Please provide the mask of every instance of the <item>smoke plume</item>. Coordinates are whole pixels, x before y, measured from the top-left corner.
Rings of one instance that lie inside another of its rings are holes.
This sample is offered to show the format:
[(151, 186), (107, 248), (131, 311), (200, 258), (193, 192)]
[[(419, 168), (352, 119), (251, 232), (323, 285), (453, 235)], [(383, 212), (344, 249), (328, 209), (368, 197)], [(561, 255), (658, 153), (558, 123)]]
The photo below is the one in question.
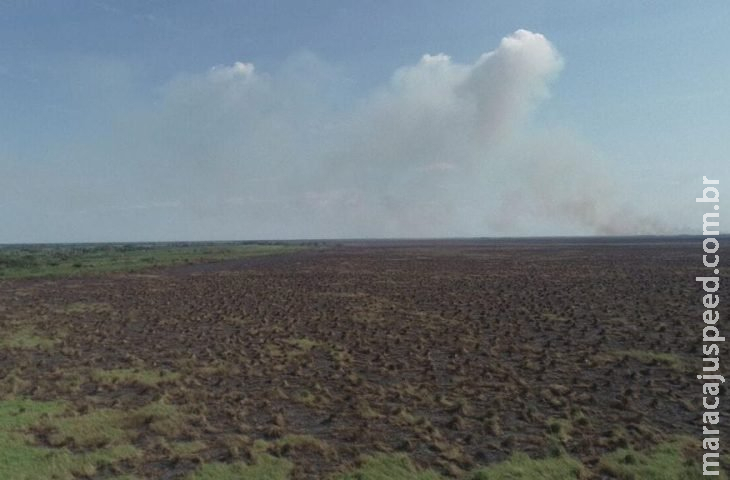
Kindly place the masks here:
[(31, 218), (41, 210), (38, 198), (53, 212), (42, 222), (64, 240), (192, 239), (510, 235), (535, 234), (621, 234), (662, 232), (663, 227), (622, 204), (623, 193), (606, 171), (601, 171), (600, 157), (568, 134), (524, 128), (533, 111), (549, 98), (549, 86), (560, 73), (564, 63), (554, 46), (542, 35), (519, 29), (471, 63), (457, 63), (444, 53), (424, 55), (419, 61), (396, 70), (387, 83), (353, 100), (345, 92), (347, 82), (337, 69), (308, 52), (294, 56), (275, 72), (260, 72), (253, 64), (242, 61), (214, 67), (203, 73), (180, 75), (164, 84), (154, 95), (125, 96), (105, 112), (95, 112), (102, 127), (93, 140), (77, 138), (53, 152), (76, 168), (83, 180), (74, 185), (54, 183), (53, 175), (32, 171), (44, 191), (29, 194), (25, 205)]

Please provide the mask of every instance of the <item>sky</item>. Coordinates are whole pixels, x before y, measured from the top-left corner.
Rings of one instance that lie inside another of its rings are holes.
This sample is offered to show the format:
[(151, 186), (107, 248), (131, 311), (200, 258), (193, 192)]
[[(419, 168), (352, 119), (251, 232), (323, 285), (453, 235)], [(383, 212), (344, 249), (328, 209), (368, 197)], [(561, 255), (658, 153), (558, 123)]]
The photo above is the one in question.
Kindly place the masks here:
[(729, 182), (730, 82), (730, 6), (727, 2), (485, 1), (386, 0), (372, 1), (69, 1), (0, 0), (0, 243), (418, 237), (674, 234), (701, 234), (701, 207), (693, 201), (702, 191), (702, 175)]

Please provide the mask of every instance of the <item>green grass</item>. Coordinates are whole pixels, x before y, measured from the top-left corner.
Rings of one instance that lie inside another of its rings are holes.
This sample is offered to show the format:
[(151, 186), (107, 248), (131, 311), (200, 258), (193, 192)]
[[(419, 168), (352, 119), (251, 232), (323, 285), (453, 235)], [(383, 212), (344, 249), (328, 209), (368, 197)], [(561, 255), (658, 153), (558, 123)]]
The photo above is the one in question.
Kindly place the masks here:
[[(248, 463), (240, 462), (226, 463), (216, 462), (204, 464), (187, 476), (185, 480), (285, 480), (290, 479), (294, 464), (289, 460), (280, 456), (276, 452), (286, 447), (295, 448), (299, 447), (312, 448), (324, 453), (330, 451), (325, 443), (311, 436), (290, 434), (274, 441), (258, 440), (254, 441), (249, 451), (253, 459)], [(231, 439), (231, 444), (238, 443), (235, 439)]]
[[(506, 461), (488, 467), (480, 468), (468, 474), (464, 478), (468, 480), (568, 480), (585, 478), (585, 470), (581, 463), (567, 456), (562, 456), (543, 459), (532, 459), (523, 453), (516, 453)], [(432, 470), (418, 469), (405, 454), (379, 454), (367, 458), (361, 466), (354, 471), (337, 476), (334, 480), (445, 480), (442, 476)]]
[(99, 382), (107, 384), (134, 384), (143, 385), (149, 387), (155, 387), (161, 384), (171, 382), (178, 379), (180, 375), (179, 373), (160, 370), (130, 369), (114, 369), (112, 370), (96, 370), (92, 375), (93, 379)]
[(223, 463), (211, 463), (202, 465), (194, 472), (188, 476), (186, 480), (284, 480), (288, 479), (293, 468), (293, 464), (288, 460), (271, 456), (267, 454), (259, 454), (254, 457), (254, 462), (250, 464), (239, 462), (227, 464)]
[(580, 462), (566, 455), (542, 459), (533, 459), (523, 453), (515, 453), (508, 460), (489, 467), (478, 470), (470, 476), (470, 480), (567, 480), (584, 478), (585, 469)]
[(37, 422), (40, 418), (61, 413), (65, 410), (66, 406), (60, 402), (38, 402), (24, 399), (0, 400), (0, 432), (5, 433), (24, 428)]
[(338, 480), (441, 480), (441, 476), (431, 470), (422, 470), (417, 468), (406, 455), (400, 454), (391, 455), (385, 454), (379, 454), (367, 458), (362, 466), (352, 472), (337, 477)]
[(194, 440), (190, 441), (173, 442), (169, 445), (169, 449), (171, 453), (180, 457), (190, 457), (207, 448), (207, 444), (199, 440)]
[(306, 247), (296, 245), (284, 244), (198, 243), (190, 244), (107, 244), (85, 245), (29, 246), (10, 246), (0, 247), (0, 278), (10, 278), (64, 276), (111, 272), (131, 272), (153, 267), (216, 261), (290, 252)]
[(111, 445), (118, 445), (126, 443), (129, 439), (129, 434), (123, 427), (124, 412), (111, 409), (98, 409), (84, 415), (55, 417), (47, 419), (42, 422), (43, 427), (51, 431), (48, 436), (49, 442), (56, 447), (69, 444), (79, 448), (96, 448)]
[(119, 445), (78, 454), (72, 452), (65, 448), (51, 448), (35, 445), (28, 429), (46, 419), (63, 414), (67, 407), (61, 402), (38, 402), (26, 399), (0, 400), (0, 478), (19, 480), (72, 480), (81, 476), (92, 476), (100, 466), (135, 457), (140, 453), (131, 445)]
[[(313, 436), (304, 434), (287, 434), (279, 439), (269, 442), (267, 448), (262, 452), (271, 453), (276, 453), (288, 448), (296, 449), (301, 448), (304, 452), (315, 451), (323, 455), (328, 456), (334, 454), (334, 450), (325, 442)], [(260, 442), (256, 444), (255, 451), (262, 451)]]
[(126, 419), (130, 427), (138, 427), (145, 424), (152, 431), (157, 434), (162, 436), (173, 437), (179, 436), (186, 424), (187, 416), (181, 412), (176, 406), (161, 401), (148, 404), (127, 414)]
[(174, 437), (184, 428), (186, 418), (175, 406), (158, 401), (130, 411), (105, 408), (96, 409), (82, 415), (51, 416), (43, 419), (39, 422), (41, 428), (48, 432), (48, 441), (55, 446), (72, 446), (83, 449), (125, 445), (135, 437), (139, 428), (144, 426), (159, 436)]
[[(702, 474), (702, 466), (698, 442), (694, 438), (681, 438), (662, 444), (647, 452), (639, 452), (632, 449), (623, 449), (610, 453), (602, 458), (599, 465), (600, 471), (620, 480), (691, 480), (704, 478)], [(726, 473), (722, 472), (720, 476), (714, 478), (727, 479)]]

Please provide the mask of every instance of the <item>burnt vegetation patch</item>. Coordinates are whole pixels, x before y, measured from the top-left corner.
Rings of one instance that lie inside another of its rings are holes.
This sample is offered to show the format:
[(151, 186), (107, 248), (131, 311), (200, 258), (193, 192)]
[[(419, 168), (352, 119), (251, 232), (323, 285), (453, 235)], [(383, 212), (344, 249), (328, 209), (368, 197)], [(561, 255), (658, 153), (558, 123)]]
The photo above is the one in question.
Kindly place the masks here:
[[(124, 275), (1, 281), (0, 402), (54, 402), (53, 414), (40, 415), (25, 426), (12, 426), (13, 442), (86, 456), (81, 473), (69, 468), (69, 478), (240, 478), (387, 478), (389, 470), (404, 478), (535, 478), (508, 475), (534, 468), (557, 472), (544, 478), (674, 478), (641, 476), (663, 462), (691, 472), (699, 453), (689, 437), (697, 435), (700, 396), (691, 372), (699, 369), (697, 319), (691, 315), (699, 293), (692, 279), (701, 250), (689, 242), (627, 243), (480, 243), (348, 244), (210, 266), (157, 269), (154, 275)], [(89, 454), (114, 448), (115, 457), (98, 465)]]

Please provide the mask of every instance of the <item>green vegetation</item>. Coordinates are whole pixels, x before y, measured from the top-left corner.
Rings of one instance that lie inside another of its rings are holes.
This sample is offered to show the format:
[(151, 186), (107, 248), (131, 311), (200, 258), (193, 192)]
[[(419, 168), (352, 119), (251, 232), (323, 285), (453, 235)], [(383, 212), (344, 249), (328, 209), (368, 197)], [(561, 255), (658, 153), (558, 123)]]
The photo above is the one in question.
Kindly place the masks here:
[(562, 444), (566, 443), (570, 440), (570, 436), (573, 428), (572, 424), (569, 420), (556, 418), (550, 418), (547, 423), (547, 428), (549, 435), (556, 439)]
[[(622, 449), (606, 455), (600, 460), (599, 467), (601, 472), (619, 480), (690, 480), (703, 478), (696, 439), (677, 437), (673, 440), (662, 444), (647, 452), (641, 452), (631, 449)], [(565, 454), (542, 459), (533, 459), (523, 453), (515, 453), (506, 461), (478, 469), (463, 477), (468, 480), (578, 480), (590, 477), (586, 468), (577, 460)], [(335, 478), (339, 480), (443, 480), (443, 477), (430, 470), (423, 470), (416, 468), (407, 456), (400, 454), (393, 455), (379, 454), (366, 459), (360, 468)], [(720, 479), (727, 479), (726, 473), (722, 473)]]
[(7, 333), (5, 337), (0, 340), (0, 346), (10, 348), (30, 349), (37, 348), (44, 349), (49, 348), (56, 344), (59, 340), (42, 336), (33, 328), (29, 326), (25, 326), (13, 331)]
[(422, 470), (415, 467), (408, 457), (402, 454), (391, 455), (379, 454), (368, 458), (364, 461), (363, 465), (353, 472), (341, 476), (336, 480), (391, 480), (395, 479), (402, 480), (440, 480), (442, 477), (432, 470)]
[(208, 446), (203, 442), (198, 440), (189, 441), (175, 442), (167, 445), (170, 452), (174, 455), (181, 458), (189, 458), (193, 456), (199, 452), (205, 450)]
[(219, 463), (204, 464), (197, 470), (186, 478), (188, 480), (239, 480), (243, 479), (250, 480), (284, 480), (288, 479), (293, 468), (293, 464), (288, 460), (271, 456), (267, 454), (259, 454), (254, 457), (254, 462), (250, 464), (239, 462), (229, 464)]
[[(680, 437), (674, 441), (662, 444), (647, 452), (639, 452), (630, 448), (618, 450), (603, 457), (600, 462), (601, 471), (621, 480), (699, 480), (703, 478), (701, 460), (698, 443), (696, 439)], [(718, 478), (727, 479), (727, 475), (723, 471)]]
[(71, 446), (85, 449), (111, 446), (122, 446), (133, 440), (137, 434), (139, 428), (144, 426), (156, 434), (162, 436), (175, 437), (181, 432), (185, 425), (186, 417), (173, 405), (158, 401), (143, 406), (131, 411), (104, 408), (96, 409), (84, 414), (79, 415), (49, 416), (42, 419), (39, 423), (39, 428), (47, 433), (48, 442), (54, 446)]
[(248, 463), (241, 462), (227, 463), (216, 462), (202, 465), (187, 477), (187, 480), (237, 480), (241, 479), (254, 480), (283, 480), (291, 478), (291, 474), (294, 467), (293, 463), (282, 457), (280, 451), (292, 448), (314, 449), (325, 453), (330, 450), (325, 443), (309, 435), (300, 435), (290, 434), (274, 441), (257, 440), (251, 444), (247, 437), (235, 436), (228, 439), (226, 443), (231, 453), (237, 455), (241, 453), (239, 447), (244, 448), (250, 453), (252, 460)]
[(31, 400), (19, 399), (0, 401), (0, 434), (7, 435), (11, 432), (28, 426), (38, 421), (42, 417), (63, 412), (65, 409), (65, 404), (58, 402), (36, 402)]
[(48, 438), (49, 443), (54, 446), (64, 446), (69, 445), (81, 448), (90, 448), (124, 444), (128, 439), (128, 435), (122, 424), (123, 412), (110, 409), (98, 409), (84, 415), (56, 417), (42, 421), (43, 428), (49, 431)]
[(130, 413), (125, 413), (127, 421), (129, 426), (138, 428), (144, 425), (156, 434), (171, 437), (175, 437), (181, 434), (186, 424), (187, 416), (181, 412), (176, 406), (161, 401), (157, 401), (146, 405)]
[(83, 476), (93, 476), (99, 467), (124, 459), (135, 458), (139, 452), (131, 445), (121, 445), (80, 453), (73, 453), (65, 448), (51, 448), (35, 445), (27, 430), (40, 421), (64, 413), (66, 406), (59, 402), (38, 402), (25, 399), (0, 401), (0, 478), (23, 480), (45, 480), (49, 479), (68, 480)]
[(0, 278), (11, 278), (57, 276), (65, 276), (94, 273), (139, 271), (146, 268), (217, 261), (289, 252), (303, 248), (303, 246), (265, 243), (191, 243), (189, 244), (116, 244), (29, 246), (10, 246), (0, 247)]
[(325, 442), (313, 436), (304, 434), (286, 434), (281, 438), (274, 441), (263, 443), (255, 443), (255, 448), (261, 449), (263, 444), (266, 453), (276, 453), (291, 449), (300, 449), (304, 451), (315, 451), (326, 456), (334, 453), (334, 450)]
[(580, 462), (565, 455), (542, 459), (532, 459), (524, 453), (515, 453), (507, 461), (479, 470), (470, 477), (471, 480), (565, 480), (584, 478), (584, 468)]
[(180, 376), (180, 373), (160, 370), (130, 369), (97, 370), (91, 375), (97, 381), (106, 384), (136, 384), (151, 387), (155, 387), (159, 385), (177, 380)]
[[(98, 409), (80, 415), (70, 412), (67, 404), (60, 402), (42, 402), (25, 399), (0, 400), (0, 477), (21, 480), (57, 479), (64, 480), (93, 476), (102, 468), (122, 461), (133, 462), (144, 454), (132, 444), (140, 428), (148, 428), (160, 437), (158, 443), (171, 457), (194, 458), (208, 447), (201, 440), (169, 441), (165, 438), (175, 438), (180, 435), (187, 419), (175, 406), (158, 401), (128, 412), (114, 409)], [(282, 456), (282, 451), (294, 449), (315, 450), (325, 454), (331, 450), (325, 443), (313, 436), (289, 434), (275, 441), (251, 440), (244, 436), (236, 436), (227, 442), (229, 450), (239, 459), (243, 448), (250, 454), (251, 461), (243, 462), (202, 464), (187, 476), (187, 480), (227, 479), (282, 480), (290, 478), (294, 464)], [(676, 437), (671, 441), (644, 452), (629, 448), (621, 449), (602, 457), (597, 467), (600, 472), (620, 480), (689, 480), (702, 478), (698, 443), (692, 438)], [(588, 476), (586, 468), (579, 462), (563, 453), (553, 457), (534, 459), (523, 453), (515, 453), (506, 461), (478, 469), (464, 476), (464, 480), (579, 480)], [(365, 458), (355, 470), (334, 476), (334, 480), (444, 480), (436, 471), (417, 468), (405, 454), (378, 454)], [(562, 422), (550, 421), (549, 426), (564, 426)], [(48, 446), (40, 445), (37, 438), (44, 438)], [(724, 472), (719, 478), (728, 479)]]
[(301, 351), (305, 353), (309, 351), (313, 348), (322, 344), (317, 341), (307, 338), (293, 338), (291, 339), (287, 339), (286, 343), (301, 350)]
[[(158, 401), (130, 411), (118, 409), (98, 409), (82, 414), (74, 414), (64, 402), (42, 402), (25, 399), (9, 399), (0, 401), (0, 478), (23, 480), (70, 480), (75, 478), (93, 476), (100, 467), (113, 464), (122, 460), (133, 460), (142, 456), (142, 452), (132, 445), (141, 428), (147, 428), (159, 437), (175, 437), (181, 433), (187, 418), (174, 406)], [(169, 451), (179, 457), (190, 455), (206, 448), (205, 444), (199, 441), (171, 442)], [(39, 444), (36, 438), (44, 438), (47, 446)], [(161, 438), (161, 442), (166, 444), (165, 439)]]

